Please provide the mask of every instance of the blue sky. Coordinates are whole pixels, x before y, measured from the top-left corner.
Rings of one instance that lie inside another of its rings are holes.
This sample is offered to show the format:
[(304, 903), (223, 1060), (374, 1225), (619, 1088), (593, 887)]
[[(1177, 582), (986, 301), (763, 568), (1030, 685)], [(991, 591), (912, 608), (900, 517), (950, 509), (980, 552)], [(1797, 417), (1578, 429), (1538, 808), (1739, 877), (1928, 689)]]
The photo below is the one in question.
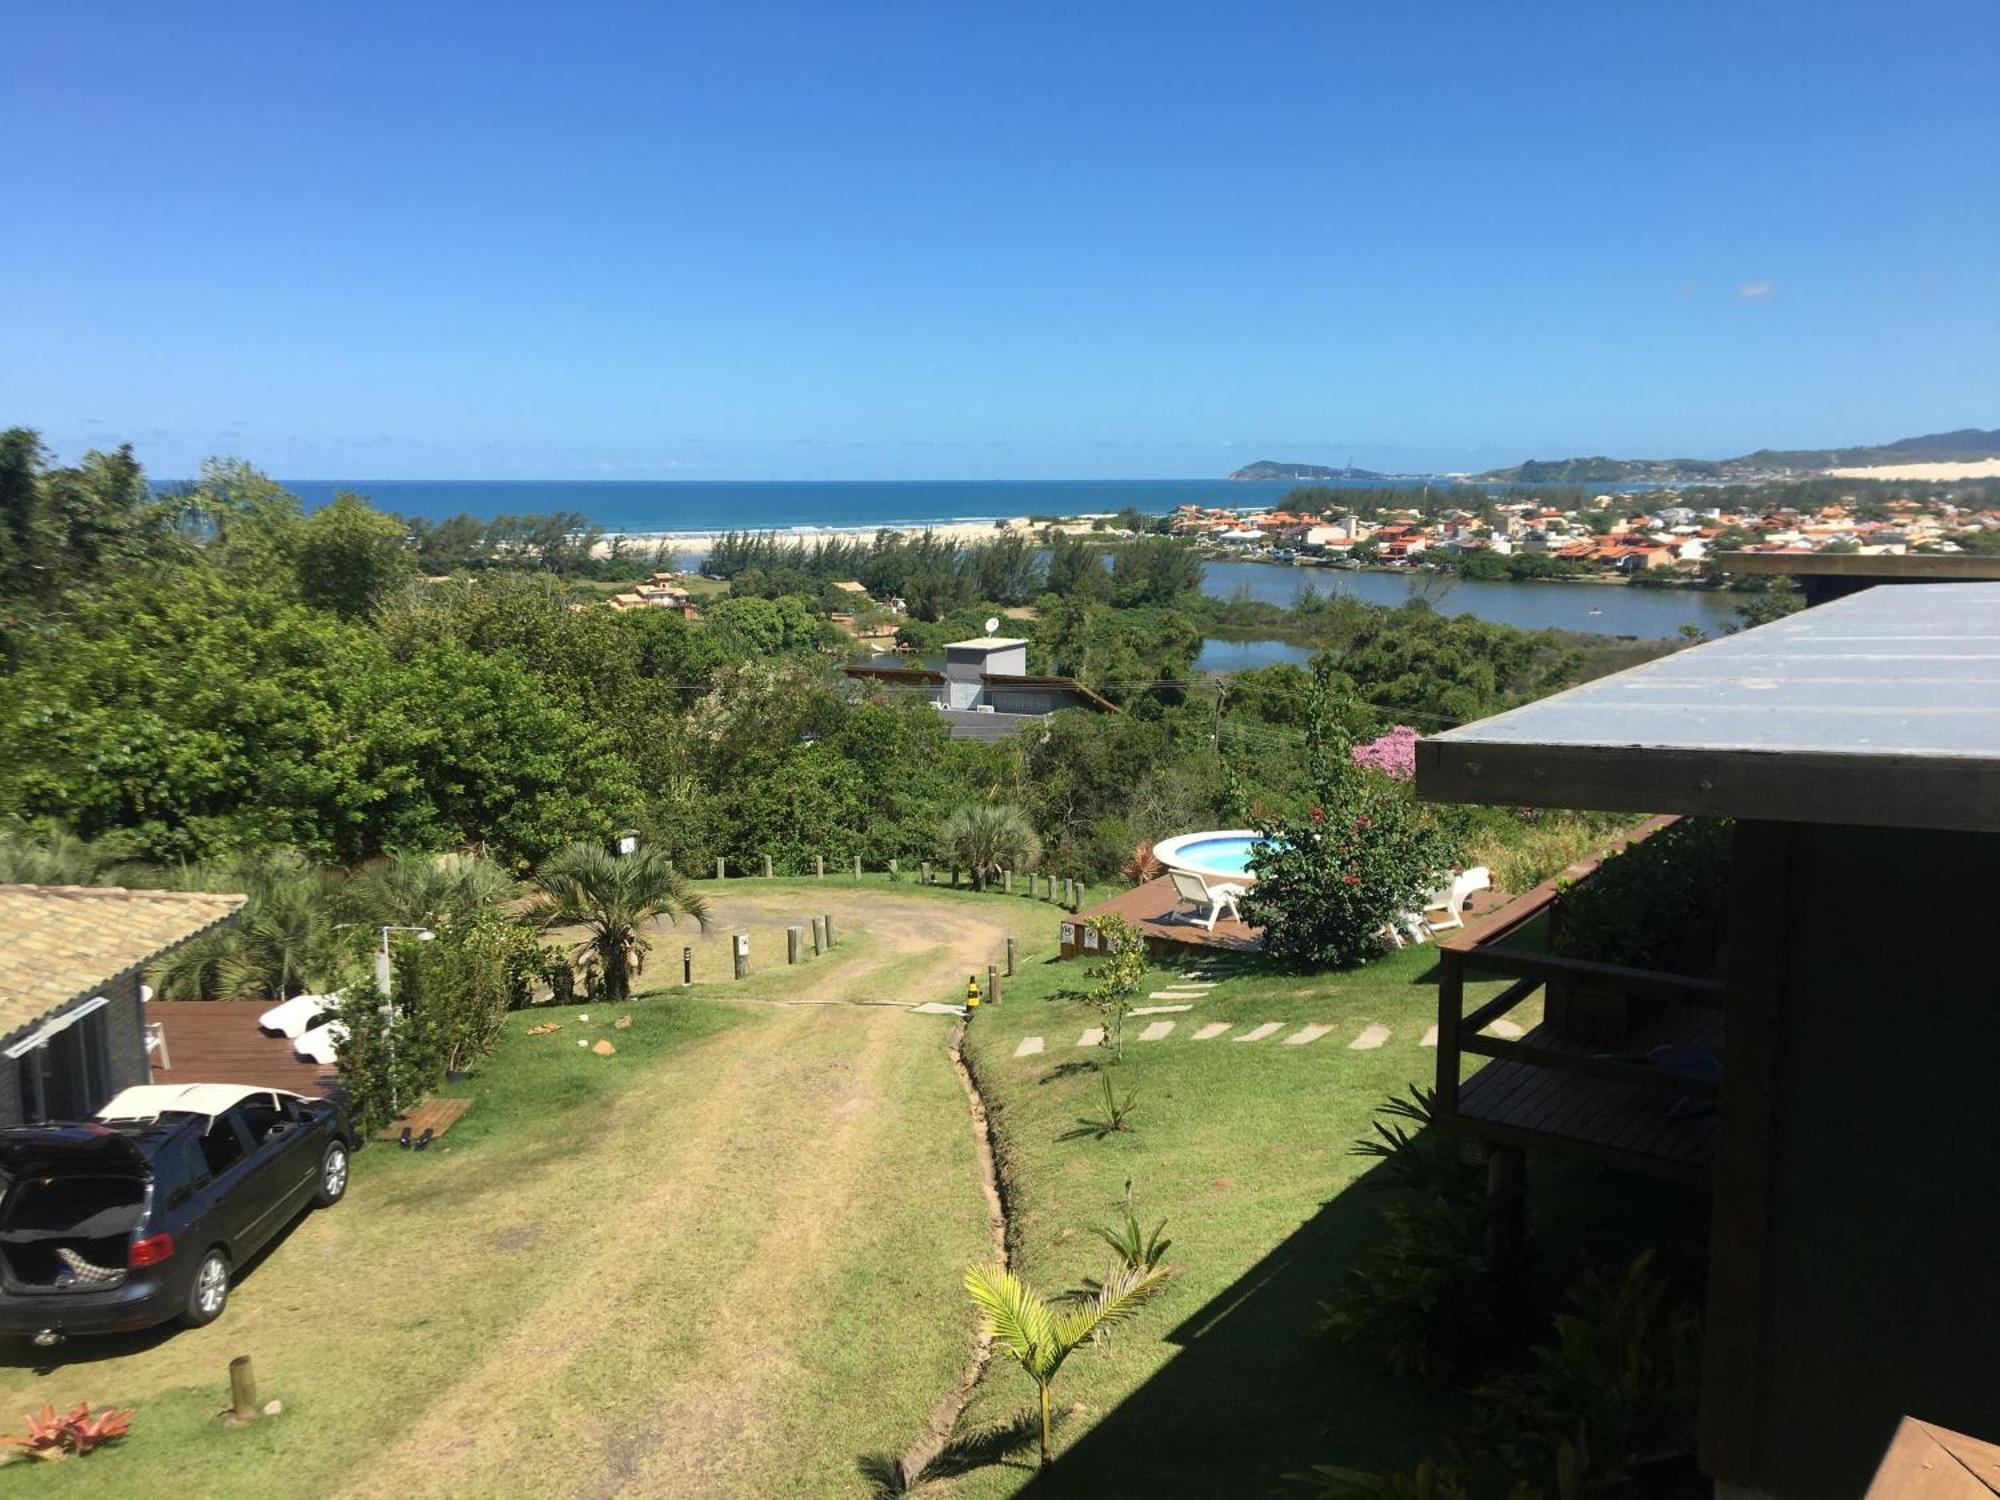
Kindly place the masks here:
[(37, 425), (63, 453), (129, 438), (161, 477), (227, 451), (285, 477), (1120, 477), (1217, 474), (1259, 456), (1403, 469), (1467, 467), (1576, 452), (1660, 456), (1874, 440), (2000, 420), (2000, 114), (1993, 4), (1730, 4), (866, 4), (160, 3), (18, 6), (0, 60), (9, 227), (0, 237), (0, 422)]

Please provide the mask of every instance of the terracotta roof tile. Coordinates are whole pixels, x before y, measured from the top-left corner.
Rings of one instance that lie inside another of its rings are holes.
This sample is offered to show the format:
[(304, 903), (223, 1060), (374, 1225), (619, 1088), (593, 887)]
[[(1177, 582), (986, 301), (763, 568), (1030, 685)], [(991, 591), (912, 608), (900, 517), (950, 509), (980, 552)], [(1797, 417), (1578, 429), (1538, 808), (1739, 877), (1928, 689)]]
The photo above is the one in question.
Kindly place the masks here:
[(59, 1007), (103, 987), (107, 983), (235, 915), (247, 899), (240, 895), (101, 887), (0, 885), (0, 1038), (4, 1038)]

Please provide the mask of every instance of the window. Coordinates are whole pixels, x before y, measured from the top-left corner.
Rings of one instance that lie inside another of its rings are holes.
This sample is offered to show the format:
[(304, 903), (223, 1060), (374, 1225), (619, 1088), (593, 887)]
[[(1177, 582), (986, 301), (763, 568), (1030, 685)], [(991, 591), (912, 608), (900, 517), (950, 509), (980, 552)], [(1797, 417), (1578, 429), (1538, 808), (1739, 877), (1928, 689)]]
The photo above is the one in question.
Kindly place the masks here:
[(237, 1122), (237, 1110), (232, 1109), (215, 1118), (201, 1138), (200, 1149), (209, 1173), (219, 1177), (245, 1155), (245, 1139)]
[(241, 1121), (253, 1146), (261, 1145), (269, 1138), (273, 1127), (282, 1122), (288, 1123), (274, 1095), (264, 1094), (247, 1098), (228, 1113)]
[(153, 1163), (156, 1187), (169, 1207), (178, 1206), (210, 1180), (210, 1171), (196, 1137), (190, 1133), (183, 1133), (173, 1137), (160, 1151)]

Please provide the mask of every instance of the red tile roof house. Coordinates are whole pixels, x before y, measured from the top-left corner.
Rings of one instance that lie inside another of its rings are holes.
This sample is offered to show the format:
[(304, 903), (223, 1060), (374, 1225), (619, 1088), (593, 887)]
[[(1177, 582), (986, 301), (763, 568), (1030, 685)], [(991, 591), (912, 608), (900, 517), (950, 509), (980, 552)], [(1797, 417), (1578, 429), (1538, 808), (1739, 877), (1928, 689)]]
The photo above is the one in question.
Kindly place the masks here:
[[(2000, 1284), (1995, 1059), (2000, 1057), (2000, 927), (1978, 911), (2000, 868), (2000, 582), (1877, 586), (1419, 742), (1416, 793), (1428, 801), (1708, 816), (1734, 820), (1726, 936), (1704, 978), (1590, 963), (1498, 945), (1558, 899), (1553, 882), (1441, 944), (1437, 1120), (1487, 1156), (1500, 1203), (1517, 1202), (1523, 1152), (1555, 1152), (1697, 1186), (1710, 1204), (1698, 1457), (1720, 1500), (1816, 1500), (1861, 1494), (1907, 1418), (1990, 1442), (2000, 1438)], [(1516, 1040), (1491, 1035), (1493, 1021), (1555, 981), (1634, 1007), (1644, 1029), (1615, 1051), (1569, 1035), (1558, 1007)], [(1718, 1061), (1716, 1070), (1676, 1070), (1648, 1039), (1668, 1028)], [(1465, 1014), (1466, 973), (1516, 977), (1503, 994)], [(1909, 1495), (1982, 1493), (1946, 1470)], [(1957, 564), (1958, 559), (1852, 559), (1857, 565)]]
[(239, 895), (94, 887), (0, 885), (0, 1128), (40, 1119), (85, 1119), (121, 1088), (152, 1081), (141, 987), (145, 971), (176, 948), (235, 918), (246, 898)]

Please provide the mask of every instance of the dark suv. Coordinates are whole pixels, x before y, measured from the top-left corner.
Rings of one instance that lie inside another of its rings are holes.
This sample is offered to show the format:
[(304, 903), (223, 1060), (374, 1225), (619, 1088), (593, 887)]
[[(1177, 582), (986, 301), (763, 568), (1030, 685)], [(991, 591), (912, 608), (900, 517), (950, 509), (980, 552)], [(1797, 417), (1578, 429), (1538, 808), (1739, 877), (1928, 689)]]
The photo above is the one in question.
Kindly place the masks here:
[(283, 1091), (211, 1085), (133, 1087), (116, 1096), (90, 1123), (57, 1123), (0, 1130), (0, 1335), (29, 1336), (46, 1347), (69, 1335), (140, 1329), (178, 1318), (192, 1327), (211, 1322), (225, 1309), (232, 1274), (309, 1202), (327, 1206), (344, 1196), (354, 1138), (339, 1106)]

